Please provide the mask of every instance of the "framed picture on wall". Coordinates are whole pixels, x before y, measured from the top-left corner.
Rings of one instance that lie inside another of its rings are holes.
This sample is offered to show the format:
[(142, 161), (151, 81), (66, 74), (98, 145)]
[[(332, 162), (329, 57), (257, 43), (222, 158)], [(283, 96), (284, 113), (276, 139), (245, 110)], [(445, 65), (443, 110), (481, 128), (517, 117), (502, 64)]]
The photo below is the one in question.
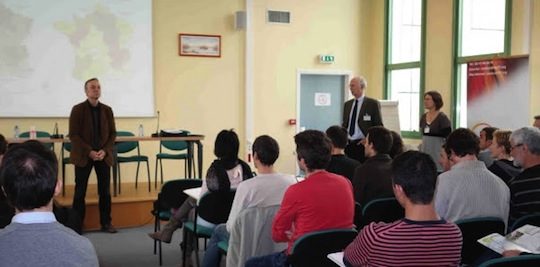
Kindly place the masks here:
[(221, 57), (221, 35), (211, 35), (193, 34), (179, 33), (179, 56), (189, 56), (212, 57)]

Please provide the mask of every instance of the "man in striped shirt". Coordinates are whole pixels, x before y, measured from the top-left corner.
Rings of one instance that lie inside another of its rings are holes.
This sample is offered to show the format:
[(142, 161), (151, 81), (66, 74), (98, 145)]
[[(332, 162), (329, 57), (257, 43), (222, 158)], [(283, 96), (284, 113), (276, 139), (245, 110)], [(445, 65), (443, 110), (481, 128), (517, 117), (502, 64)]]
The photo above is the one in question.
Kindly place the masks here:
[(462, 243), (461, 232), (457, 226), (442, 219), (436, 213), (433, 202), (434, 193), (437, 180), (437, 170), (434, 162), (429, 155), (416, 151), (408, 151), (396, 157), (392, 164), (393, 191), (397, 200), (405, 208), (405, 218), (392, 223), (372, 223), (362, 229), (354, 241), (348, 245), (344, 252), (344, 261), (347, 266), (459, 266)]
[(540, 212), (540, 129), (532, 127), (523, 127), (513, 132), (510, 137), (511, 149), (511, 154), (514, 159), (514, 164), (524, 169), (523, 172), (510, 181), (511, 202), (510, 211), (510, 220), (512, 221), (528, 214)]

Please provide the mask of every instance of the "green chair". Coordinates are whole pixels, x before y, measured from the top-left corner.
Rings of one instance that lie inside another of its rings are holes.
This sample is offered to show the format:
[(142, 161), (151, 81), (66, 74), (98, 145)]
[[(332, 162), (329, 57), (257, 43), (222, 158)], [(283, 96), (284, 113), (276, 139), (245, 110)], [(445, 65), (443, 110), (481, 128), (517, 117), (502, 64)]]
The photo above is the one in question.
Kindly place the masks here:
[(535, 214), (531, 214), (518, 218), (509, 228), (507, 232), (510, 233), (519, 228), (527, 224), (536, 226), (540, 226), (540, 213), (533, 213)]
[[(178, 179), (168, 181), (163, 185), (158, 195), (157, 199), (153, 204), (153, 209), (151, 212), (155, 219), (154, 224), (154, 232), (160, 231), (160, 221), (168, 221), (172, 215), (171, 213), (171, 209), (178, 209), (188, 197), (183, 191), (188, 189), (202, 186), (202, 180), (198, 179)], [(154, 240), (154, 256), (157, 252), (159, 248), (159, 265), (162, 266), (162, 242), (159, 240)]]
[[(51, 135), (47, 132), (41, 131), (36, 131), (36, 137), (39, 138), (50, 138)], [(54, 143), (50, 142), (52, 143), (43, 143), (44, 146), (49, 149), (53, 151), (54, 151)], [(24, 138), (29, 138), (30, 136), (30, 132), (23, 132), (21, 133), (20, 133), (19, 137)]]
[(502, 219), (494, 217), (480, 217), (476, 218), (472, 218), (459, 220), (454, 223), (461, 229), (463, 239), (462, 254), (461, 252), (462, 264), (468, 265), (473, 263), (483, 254), (486, 249), (484, 246), (477, 242), (477, 240), (493, 233), (498, 233), (504, 236), (505, 228), (505, 224)]
[[(188, 175), (188, 164), (191, 164), (193, 162), (193, 158), (191, 144), (185, 141), (160, 141), (160, 145), (159, 152), (156, 156), (155, 175), (155, 188), (157, 189), (158, 163), (161, 176), (161, 184), (163, 184), (163, 167), (162, 160), (184, 160), (184, 177), (191, 178), (191, 171)], [(177, 153), (170, 153), (164, 152), (164, 148), (170, 151), (179, 152)], [(183, 130), (188, 136), (191, 132)]]
[(351, 243), (358, 233), (355, 229), (331, 229), (330, 230), (326, 230), (308, 233), (302, 236), (295, 241), (292, 248), (291, 253), (288, 258), (290, 265), (294, 267), (303, 267), (336, 266), (333, 262), (327, 258), (327, 254), (343, 251), (347, 245)]
[(65, 171), (66, 173), (65, 168), (67, 164), (71, 164), (70, 158), (68, 155), (66, 158), (64, 151), (71, 152), (72, 145), (70, 144), (72, 143), (62, 143), (61, 157), (62, 159), (62, 183), (63, 181), (62, 190), (62, 196), (65, 196)]
[[(236, 191), (232, 189), (228, 192), (209, 192), (203, 195), (199, 201), (198, 205), (195, 209), (195, 214), (194, 216), (195, 220), (191, 220), (184, 223), (183, 228), (183, 239), (182, 243), (187, 247), (188, 242), (195, 245), (194, 249), (195, 251), (197, 266), (200, 266), (199, 261), (198, 252), (199, 248), (198, 243), (198, 238), (204, 238), (205, 242), (205, 250), (206, 248), (206, 242), (212, 235), (214, 228), (209, 228), (195, 223), (199, 217), (210, 223), (217, 225), (226, 222), (228, 218)], [(183, 266), (186, 266), (186, 261), (187, 255), (185, 247), (183, 250)], [(195, 240), (190, 239), (195, 237)]]
[[(137, 163), (135, 187), (136, 189), (138, 186), (138, 179), (140, 164), (140, 162), (146, 162), (147, 168), (148, 190), (150, 193), (151, 189), (151, 183), (149, 165), (149, 160), (147, 156), (141, 155), (138, 141), (126, 141), (124, 142), (115, 142), (117, 156), (116, 159), (116, 163), (118, 167), (118, 191), (121, 192), (121, 172), (120, 163), (138, 162)], [(133, 133), (126, 131), (117, 131), (115, 136), (135, 136)], [(136, 148), (136, 154), (134, 155), (123, 156), (123, 154), (129, 153), (135, 150)]]
[(374, 199), (370, 201), (362, 208), (359, 203), (356, 203), (356, 208), (357, 212), (361, 207), (362, 212), (360, 218), (356, 216), (355, 220), (355, 224), (359, 230), (364, 226), (372, 222), (384, 222), (388, 223), (404, 218), (405, 212), (403, 207), (398, 202), (395, 197), (389, 197), (387, 198), (380, 198)]
[(493, 259), (483, 263), (478, 267), (533, 267), (540, 266), (540, 255), (521, 255), (521, 256), (502, 258)]

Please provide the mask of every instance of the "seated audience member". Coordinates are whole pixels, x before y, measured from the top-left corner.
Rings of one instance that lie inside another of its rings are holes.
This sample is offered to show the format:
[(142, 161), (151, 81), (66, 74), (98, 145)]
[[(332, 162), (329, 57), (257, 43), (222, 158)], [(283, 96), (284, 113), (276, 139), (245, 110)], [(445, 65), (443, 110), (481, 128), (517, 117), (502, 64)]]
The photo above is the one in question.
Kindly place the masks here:
[(441, 217), (449, 221), (454, 222), (458, 220), (477, 217), (495, 217), (500, 218), (506, 222), (508, 218), (510, 194), (508, 186), (502, 180), (492, 173), (486, 168), (485, 164), (477, 159), (477, 155), (479, 151), (479, 139), (470, 129), (460, 128), (452, 132), (448, 137), (446, 143), (446, 151), (452, 164), (452, 166), (450, 170), (439, 175), (435, 198), (435, 206), (436, 210)]
[(483, 162), (484, 162), (487, 167), (491, 166), (493, 162), (493, 157), (489, 148), (491, 146), (493, 138), (493, 133), (499, 128), (491, 127), (484, 127), (480, 132), (480, 141), (479, 143), (480, 151), (478, 155), (478, 159)]
[(280, 209), (274, 219), (272, 226), (272, 237), (275, 242), (288, 242), (288, 250), (264, 256), (252, 258), (246, 262), (246, 266), (287, 266), (287, 256), (290, 252), (295, 241), (303, 235), (311, 232), (332, 229), (351, 229), (353, 225), (354, 203), (351, 182), (342, 176), (330, 173), (324, 170), (330, 160), (331, 154), (331, 146), (330, 141), (322, 132), (314, 130), (308, 130), (299, 133), (295, 136), (296, 150), (299, 167), (306, 173), (305, 180), (290, 186), (286, 191)]
[(353, 186), (355, 201), (359, 203), (363, 207), (370, 201), (377, 198), (389, 197), (393, 196), (391, 176), (391, 164), (392, 160), (388, 154), (392, 145), (392, 137), (390, 131), (381, 126), (370, 127), (367, 133), (365, 145), (365, 150), (366, 161), (355, 170), (355, 174), (353, 180)]
[(81, 236), (57, 222), (53, 213), (53, 197), (59, 194), (62, 189), (62, 183), (57, 178), (58, 168), (56, 156), (37, 141), (30, 141), (10, 147), (5, 156), (0, 171), (0, 182), (10, 204), (15, 207), (16, 213), (11, 222), (5, 229), (0, 230), (0, 266), (98, 266), (98, 260), (94, 247), (88, 239)]
[[(227, 192), (232, 188), (236, 188), (242, 181), (253, 177), (252, 171), (247, 163), (238, 158), (239, 142), (237, 134), (231, 130), (222, 130), (216, 137), (214, 148), (214, 154), (218, 159), (214, 160), (207, 171), (206, 177), (203, 181), (201, 191), (201, 196), (208, 192)], [(183, 221), (187, 219), (189, 214), (198, 202), (193, 198), (189, 197), (174, 213), (170, 220), (160, 231), (148, 234), (151, 238), (162, 241), (170, 244), (173, 233), (182, 226)], [(214, 227), (216, 226), (199, 218), (198, 220), (199, 224), (203, 223), (206, 227)], [(188, 256), (192, 250), (191, 244), (185, 244)], [(195, 238), (186, 240), (197, 240)]]
[[(252, 147), (254, 164), (259, 174), (251, 179), (241, 182), (238, 186), (229, 216), (226, 224), (221, 224), (216, 227), (208, 244), (203, 261), (202, 266), (219, 266), (220, 260), (220, 251), (217, 244), (221, 241), (227, 241), (235, 221), (240, 212), (245, 209), (255, 207), (264, 207), (280, 205), (286, 189), (292, 184), (296, 183), (294, 176), (275, 172), (274, 164), (279, 155), (279, 146), (275, 139), (267, 135), (256, 137)], [(253, 229), (255, 232), (259, 229)], [(272, 240), (267, 241), (272, 243)]]
[(540, 130), (540, 115), (536, 115), (534, 118), (533, 127), (539, 128)]
[(399, 133), (395, 132), (396, 131), (391, 131), (392, 139), (392, 145), (390, 149), (389, 156), (392, 158), (394, 158), (399, 155), (406, 151), (405, 150), (405, 149), (403, 141)]
[(333, 173), (341, 175), (347, 178), (351, 181), (353, 177), (356, 167), (360, 165), (359, 161), (352, 159), (345, 155), (344, 149), (347, 145), (348, 141), (348, 135), (346, 129), (340, 126), (332, 126), (326, 130), (326, 134), (331, 141), (332, 147), (332, 154), (330, 162), (326, 168), (327, 171)]
[[(15, 211), (9, 204), (8, 206), (7, 200), (2, 190), (0, 190), (0, 228), (4, 228), (6, 226), (11, 222), (11, 218), (15, 215)], [(1, 167), (3, 155), (5, 154), (7, 147), (7, 142), (3, 135), (0, 134), (0, 165)]]
[(510, 156), (511, 151), (510, 136), (512, 132), (510, 131), (498, 130), (493, 133), (493, 140), (489, 148), (492, 156), (495, 159), (491, 166), (488, 169), (504, 181), (508, 185), (510, 180), (521, 172), (520, 168), (515, 166), (511, 154)]
[(444, 145), (442, 145), (438, 161), (442, 168), (442, 172), (441, 173), (448, 171), (451, 167), (452, 165), (449, 159), (449, 156), (446, 152), (446, 146)]
[(511, 150), (511, 154), (514, 159), (514, 164), (524, 169), (522, 172), (510, 181), (511, 201), (510, 218), (512, 221), (523, 216), (533, 213), (540, 213), (540, 129), (532, 127), (525, 127), (514, 131), (510, 136)]
[(435, 163), (429, 155), (416, 151), (408, 151), (396, 157), (392, 164), (392, 172), (393, 190), (396, 198), (405, 211), (405, 218), (391, 223), (372, 223), (363, 228), (354, 241), (348, 245), (344, 252), (344, 261), (347, 266), (458, 266), (460, 262), (462, 242), (461, 230), (455, 225), (439, 217), (434, 208), (433, 199), (437, 178), (437, 171)]

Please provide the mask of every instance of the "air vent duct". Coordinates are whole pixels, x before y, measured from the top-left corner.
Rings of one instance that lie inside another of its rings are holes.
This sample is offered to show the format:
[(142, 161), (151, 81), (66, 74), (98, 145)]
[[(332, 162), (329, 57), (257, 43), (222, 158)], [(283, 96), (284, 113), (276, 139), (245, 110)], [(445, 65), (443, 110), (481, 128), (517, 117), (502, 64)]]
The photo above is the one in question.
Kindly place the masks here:
[(272, 23), (290, 24), (290, 12), (288, 11), (282, 11), (268, 10), (267, 13), (267, 22)]

